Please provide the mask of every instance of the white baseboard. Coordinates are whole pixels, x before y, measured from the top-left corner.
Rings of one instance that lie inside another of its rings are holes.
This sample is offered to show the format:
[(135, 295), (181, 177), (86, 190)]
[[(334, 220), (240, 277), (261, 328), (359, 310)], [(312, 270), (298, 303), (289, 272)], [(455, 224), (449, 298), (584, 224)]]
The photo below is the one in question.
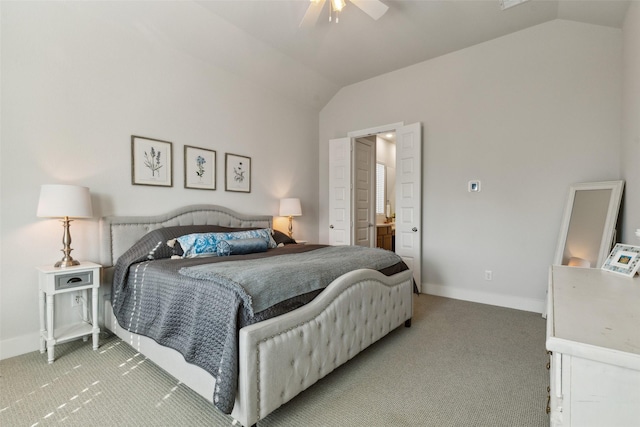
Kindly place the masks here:
[(423, 284), (422, 291), (427, 294), (455, 299), (462, 300), (503, 307), (538, 313), (543, 313), (546, 305), (544, 299), (533, 299), (517, 297), (485, 292), (477, 291), (461, 288), (431, 284)]
[[(545, 304), (545, 300), (530, 299), (476, 291), (439, 285), (427, 284), (423, 283), (422, 288), (423, 293), (450, 298), (516, 309), (526, 311), (540, 313), (544, 312)], [(0, 360), (39, 350), (39, 333), (33, 333), (18, 337), (0, 341)]]
[(8, 359), (12, 357), (39, 350), (39, 338), (40, 334), (38, 332), (0, 341), (0, 360)]

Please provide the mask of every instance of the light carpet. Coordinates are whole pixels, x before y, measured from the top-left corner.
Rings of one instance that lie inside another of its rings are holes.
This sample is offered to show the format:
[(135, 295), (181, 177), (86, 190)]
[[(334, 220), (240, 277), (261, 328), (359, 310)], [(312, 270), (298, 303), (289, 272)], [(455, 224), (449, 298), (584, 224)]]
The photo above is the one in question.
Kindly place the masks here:
[[(426, 295), (414, 298), (414, 314), (411, 328), (400, 327), (260, 422), (257, 426), (472, 426), (545, 427), (549, 425), (546, 412), (548, 376), (545, 348), (545, 321), (539, 314)], [(56, 346), (56, 362), (48, 365), (46, 355), (35, 352), (0, 361), (0, 426), (231, 426), (234, 420), (217, 411), (205, 400), (159, 368), (116, 337), (101, 339), (101, 347), (96, 351), (80, 340)]]

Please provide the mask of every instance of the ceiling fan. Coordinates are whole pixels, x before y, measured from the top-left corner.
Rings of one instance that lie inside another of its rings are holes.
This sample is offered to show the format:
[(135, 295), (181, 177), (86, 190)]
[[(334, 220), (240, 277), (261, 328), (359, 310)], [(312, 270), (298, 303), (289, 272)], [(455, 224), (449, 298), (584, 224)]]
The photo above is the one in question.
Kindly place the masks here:
[[(377, 20), (386, 13), (389, 7), (379, 0), (350, 0), (350, 2), (359, 8), (370, 16), (375, 20)], [(310, 0), (311, 2), (300, 24), (300, 28), (306, 28), (314, 26), (318, 19), (327, 0)], [(338, 22), (337, 15), (346, 5), (345, 0), (330, 0), (330, 10), (329, 19), (332, 20), (332, 15), (336, 14), (336, 22)]]

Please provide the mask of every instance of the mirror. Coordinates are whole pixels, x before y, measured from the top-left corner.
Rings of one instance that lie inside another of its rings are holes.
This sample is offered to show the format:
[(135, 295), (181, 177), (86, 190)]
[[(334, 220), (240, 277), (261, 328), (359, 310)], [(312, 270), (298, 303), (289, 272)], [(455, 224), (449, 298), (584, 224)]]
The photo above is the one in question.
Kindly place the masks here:
[(609, 254), (613, 243), (624, 183), (624, 181), (608, 181), (604, 182), (582, 183), (571, 185), (563, 217), (556, 253), (554, 260), (554, 265), (565, 265), (581, 267), (600, 268)]

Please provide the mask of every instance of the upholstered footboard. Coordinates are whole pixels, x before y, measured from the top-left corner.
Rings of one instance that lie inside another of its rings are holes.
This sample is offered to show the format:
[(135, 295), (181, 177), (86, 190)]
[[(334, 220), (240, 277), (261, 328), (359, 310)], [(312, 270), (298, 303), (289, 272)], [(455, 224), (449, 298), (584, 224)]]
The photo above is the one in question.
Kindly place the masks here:
[(389, 277), (372, 270), (357, 270), (339, 277), (315, 299), (304, 307), (284, 315), (240, 329), (240, 367), (238, 394), (232, 416), (245, 426), (252, 425), (285, 403), (403, 323), (409, 324), (412, 314), (412, 271), (405, 271)]
[[(239, 380), (237, 394), (232, 416), (246, 426), (252, 425), (404, 322), (408, 323), (412, 315), (412, 272), (406, 271), (388, 277), (374, 270), (357, 270), (339, 277), (307, 305), (291, 312), (241, 329), (239, 336)], [(182, 382), (210, 401), (214, 397), (215, 379), (203, 369), (185, 362), (183, 356), (173, 349), (159, 345), (152, 339), (129, 332), (120, 327), (112, 314), (109, 297), (114, 265), (117, 259), (150, 230), (177, 225), (216, 225), (228, 227), (253, 227), (272, 228), (271, 215), (244, 215), (223, 207), (212, 205), (197, 205), (181, 208), (160, 216), (108, 217), (101, 220), (101, 261), (105, 268), (103, 282), (106, 308), (102, 314), (104, 326)]]

